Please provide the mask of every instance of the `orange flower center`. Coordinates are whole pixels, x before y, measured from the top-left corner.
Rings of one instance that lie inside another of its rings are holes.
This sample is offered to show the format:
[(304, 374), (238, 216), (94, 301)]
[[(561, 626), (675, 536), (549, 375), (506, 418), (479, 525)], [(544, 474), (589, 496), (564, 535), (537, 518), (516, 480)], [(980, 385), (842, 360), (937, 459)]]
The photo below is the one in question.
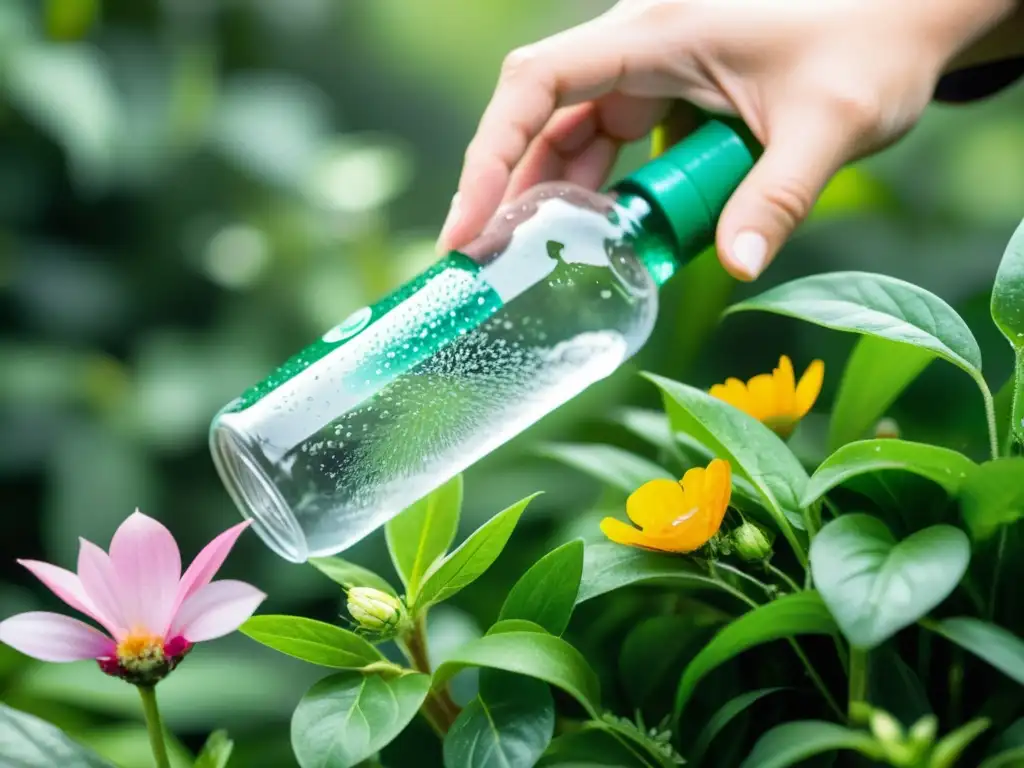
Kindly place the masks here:
[(116, 652), (119, 663), (124, 668), (133, 672), (145, 672), (153, 669), (165, 663), (164, 643), (162, 638), (145, 632), (137, 632), (133, 631), (118, 644)]

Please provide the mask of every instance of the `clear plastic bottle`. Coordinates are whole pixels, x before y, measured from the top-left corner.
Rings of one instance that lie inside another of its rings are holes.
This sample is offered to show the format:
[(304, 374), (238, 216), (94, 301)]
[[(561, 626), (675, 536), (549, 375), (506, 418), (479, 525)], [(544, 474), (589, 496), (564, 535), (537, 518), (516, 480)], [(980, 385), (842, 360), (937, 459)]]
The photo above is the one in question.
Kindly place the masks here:
[(237, 506), (267, 544), (281, 556), (295, 562), (344, 551), (390, 518), (597, 381), (609, 375), (645, 343), (657, 318), (657, 288), (691, 257), (711, 242), (714, 224), (728, 196), (749, 169), (752, 155), (737, 133), (713, 121), (603, 194), (560, 183), (539, 185), (499, 211), (480, 237), (460, 252), (454, 252), (377, 304), (358, 310), (221, 411), (212, 424), (210, 442), (216, 466)]

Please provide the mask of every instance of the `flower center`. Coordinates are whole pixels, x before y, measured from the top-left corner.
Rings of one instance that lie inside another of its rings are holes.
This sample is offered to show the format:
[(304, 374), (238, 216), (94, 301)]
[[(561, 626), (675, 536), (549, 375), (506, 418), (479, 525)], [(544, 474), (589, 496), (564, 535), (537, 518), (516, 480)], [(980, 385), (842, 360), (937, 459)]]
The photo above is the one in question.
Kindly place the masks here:
[(158, 667), (164, 663), (166, 658), (162, 638), (148, 633), (132, 632), (119, 643), (116, 651), (118, 661), (123, 668), (132, 672), (148, 672)]

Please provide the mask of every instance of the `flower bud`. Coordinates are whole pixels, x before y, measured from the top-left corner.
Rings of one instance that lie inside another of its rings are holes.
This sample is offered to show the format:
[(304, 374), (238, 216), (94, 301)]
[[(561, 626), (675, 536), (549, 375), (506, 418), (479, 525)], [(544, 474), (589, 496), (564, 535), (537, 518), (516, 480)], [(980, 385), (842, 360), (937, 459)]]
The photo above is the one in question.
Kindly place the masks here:
[(874, 431), (874, 437), (880, 439), (896, 439), (900, 438), (900, 428), (898, 424), (894, 419), (886, 417), (881, 419), (876, 423)]
[(348, 590), (347, 609), (360, 628), (378, 634), (396, 634), (406, 620), (405, 607), (400, 599), (383, 591), (369, 587), (354, 587)]
[(760, 527), (752, 523), (745, 522), (732, 532), (732, 539), (736, 552), (743, 560), (750, 561), (763, 560), (771, 556), (773, 551), (771, 541)]
[(872, 714), (870, 720), (870, 730), (877, 739), (884, 744), (899, 744), (903, 742), (904, 738), (904, 734), (902, 726), (889, 714), (881, 710), (876, 709)]

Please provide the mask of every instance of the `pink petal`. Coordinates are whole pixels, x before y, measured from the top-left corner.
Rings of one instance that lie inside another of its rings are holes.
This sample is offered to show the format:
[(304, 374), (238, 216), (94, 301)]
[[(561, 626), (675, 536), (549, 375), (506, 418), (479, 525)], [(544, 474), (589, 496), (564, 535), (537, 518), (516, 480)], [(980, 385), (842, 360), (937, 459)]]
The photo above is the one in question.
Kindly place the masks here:
[(109, 555), (116, 576), (125, 626), (130, 629), (148, 630), (153, 633), (162, 633), (169, 623), (174, 607), (181, 570), (180, 552), (174, 538), (168, 529), (156, 520), (136, 511), (118, 528), (112, 540)]
[(0, 623), (0, 641), (27, 655), (47, 662), (68, 662), (112, 656), (117, 651), (113, 640), (90, 626), (76, 619), (49, 612), (30, 612), (14, 616)]
[(186, 571), (180, 582), (174, 607), (174, 612), (195, 592), (210, 583), (230, 552), (240, 534), (251, 524), (249, 520), (236, 525), (219, 535), (206, 546), (194, 559)]
[(18, 560), (17, 562), (28, 570), (58, 597), (68, 605), (78, 611), (98, 620), (95, 611), (84, 591), (77, 575), (67, 570), (45, 562), (30, 560)]
[(80, 538), (80, 549), (78, 561), (78, 575), (85, 593), (96, 612), (97, 618), (111, 633), (117, 641), (127, 634), (128, 626), (124, 619), (124, 609), (121, 591), (113, 565), (105, 552), (90, 542)]
[(168, 634), (172, 637), (180, 635), (193, 643), (217, 638), (234, 631), (252, 615), (266, 596), (263, 592), (244, 582), (233, 580), (221, 580), (204, 585), (185, 600), (173, 622), (173, 631)]

